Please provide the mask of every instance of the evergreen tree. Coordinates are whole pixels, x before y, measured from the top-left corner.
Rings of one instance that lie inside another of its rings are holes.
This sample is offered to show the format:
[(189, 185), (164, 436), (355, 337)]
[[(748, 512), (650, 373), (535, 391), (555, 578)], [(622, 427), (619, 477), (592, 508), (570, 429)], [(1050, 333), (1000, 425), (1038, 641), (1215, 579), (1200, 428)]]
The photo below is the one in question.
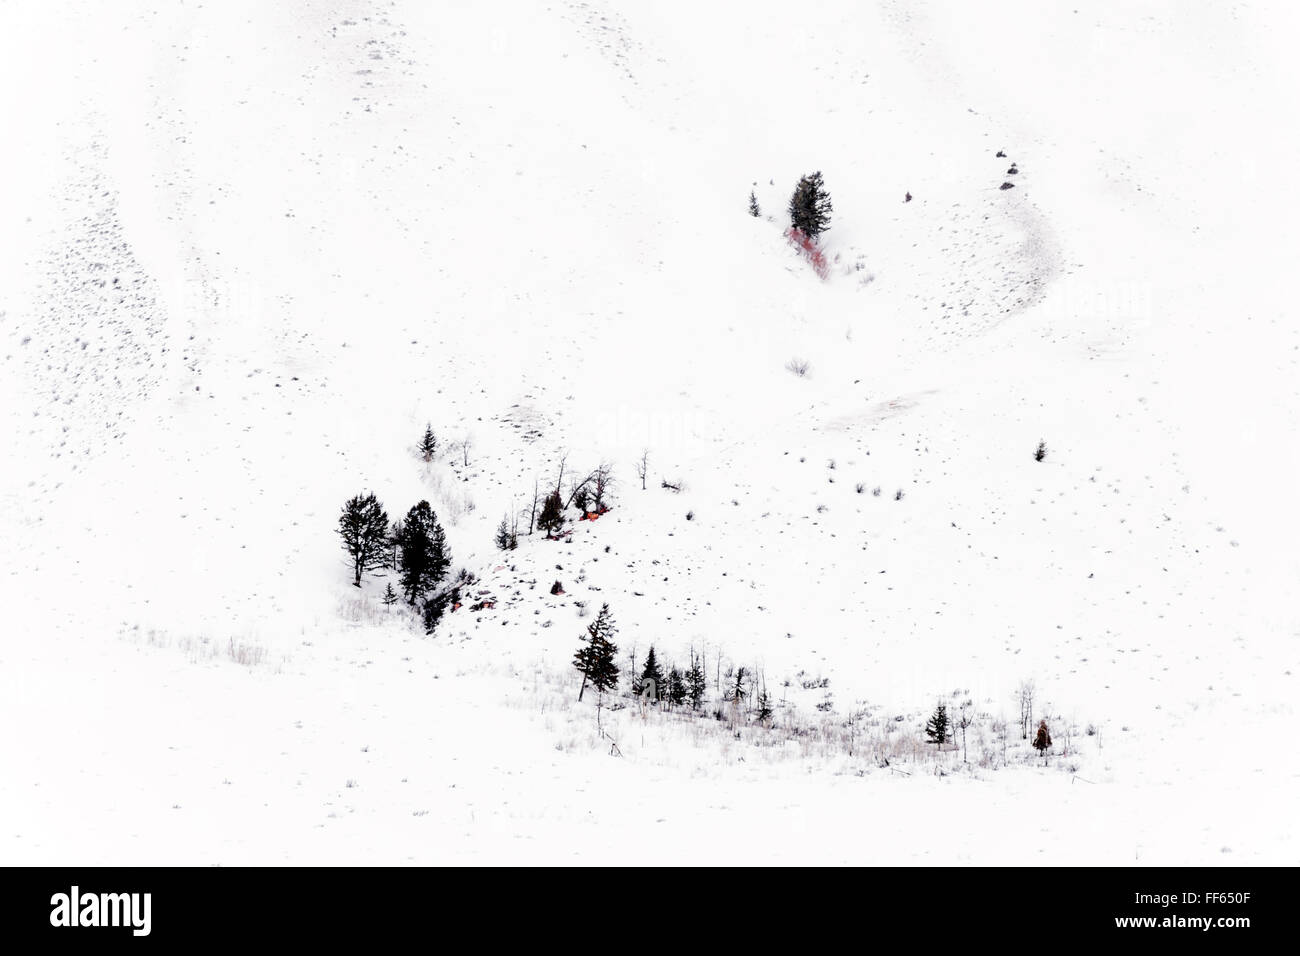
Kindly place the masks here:
[(494, 538), (494, 544), (500, 550), (505, 551), (517, 548), (517, 537), (511, 529), (507, 517), (503, 517)]
[(692, 654), (692, 664), (685, 677), (686, 693), (693, 710), (698, 710), (704, 700), (706, 685), (706, 677), (699, 659)]
[(773, 716), (773, 711), (770, 705), (768, 696), (765, 686), (760, 692), (758, 698), (758, 709), (757, 718), (758, 722), (766, 726)]
[(744, 683), (746, 674), (745, 668), (741, 667), (737, 669), (735, 676), (735, 681), (726, 699), (733, 702), (738, 706), (748, 694), (746, 692)]
[(814, 239), (829, 228), (832, 209), (831, 198), (825, 190), (822, 179), (822, 173), (818, 172), (802, 177), (790, 199), (789, 210), (792, 226), (800, 230), (810, 238)]
[(354, 586), (360, 587), (362, 574), (367, 571), (383, 567), (386, 561), (388, 518), (381, 505), (373, 494), (357, 495), (344, 504), (339, 520), (338, 532), (343, 541), (343, 546), (352, 561), (354, 576)]
[(426, 600), (423, 607), (423, 621), (426, 634), (433, 634), (436, 626), (447, 610), (459, 596), (459, 588), (438, 591)]
[(583, 675), (583, 681), (578, 700), (581, 701), (588, 682), (600, 692), (613, 689), (617, 684), (619, 669), (615, 662), (617, 650), (611, 639), (616, 631), (609, 606), (606, 602), (588, 629), (582, 645), (575, 654), (574, 665)]
[(1045, 719), (1040, 722), (1033, 744), (1036, 749), (1045, 756), (1047, 749), (1051, 747), (1052, 743), (1048, 730)]
[(564, 506), (558, 491), (553, 491), (545, 500), (542, 511), (537, 520), (538, 527), (546, 532), (548, 537), (552, 537), (557, 530), (562, 526), (564, 518), (563, 514)]
[(653, 681), (652, 688), (651, 701), (656, 702), (664, 697), (667, 692), (667, 685), (661, 668), (657, 661), (653, 645), (649, 650), (640, 680), (636, 686), (636, 692), (638, 696), (643, 693), (648, 683)]
[(425, 432), (419, 444), (419, 448), (425, 461), (430, 463), (436, 451), (437, 443), (431, 428), (431, 424), (427, 424)]
[(428, 593), (436, 588), (445, 576), (450, 565), (450, 556), (446, 545), (444, 532), (428, 502), (421, 501), (409, 511), (404, 521), (399, 542), (399, 560), (400, 582), (409, 604), (414, 605)]
[(946, 705), (940, 702), (926, 726), (926, 732), (929, 742), (935, 743), (942, 747), (943, 743), (947, 741), (948, 737), (949, 720), (946, 709)]
[(749, 214), (753, 217), (759, 217), (761, 213), (755, 194), (752, 190), (749, 199)]
[(667, 695), (670, 706), (682, 706), (687, 699), (688, 691), (685, 679), (677, 667), (672, 667), (667, 677), (668, 690)]
[(398, 594), (394, 591), (391, 580), (386, 585), (386, 589), (383, 598), (383, 603), (389, 607), (393, 606), (398, 600)]

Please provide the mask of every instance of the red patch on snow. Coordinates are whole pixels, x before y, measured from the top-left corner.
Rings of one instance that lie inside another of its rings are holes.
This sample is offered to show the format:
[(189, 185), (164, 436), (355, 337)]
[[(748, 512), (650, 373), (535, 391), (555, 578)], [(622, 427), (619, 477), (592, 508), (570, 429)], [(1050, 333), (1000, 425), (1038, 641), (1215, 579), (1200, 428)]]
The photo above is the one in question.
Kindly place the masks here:
[(802, 230), (790, 226), (784, 233), (791, 243), (801, 249), (812, 265), (819, 278), (826, 279), (829, 273), (829, 265), (823, 252), (814, 239), (805, 234)]

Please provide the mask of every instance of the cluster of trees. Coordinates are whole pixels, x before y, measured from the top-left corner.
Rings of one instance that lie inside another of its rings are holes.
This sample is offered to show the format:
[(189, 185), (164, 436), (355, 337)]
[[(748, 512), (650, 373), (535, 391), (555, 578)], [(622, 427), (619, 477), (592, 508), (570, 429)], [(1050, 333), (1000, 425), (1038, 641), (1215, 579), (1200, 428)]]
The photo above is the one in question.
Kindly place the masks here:
[[(452, 561), (443, 529), (429, 503), (423, 500), (411, 508), (401, 520), (391, 522), (382, 505), (372, 492), (350, 498), (343, 506), (338, 523), (338, 533), (352, 566), (354, 586), (360, 587), (363, 574), (377, 570), (396, 570), (402, 596), (410, 606), (421, 610), (427, 632), (431, 633), (443, 614), (458, 599), (459, 587), (443, 587)], [(398, 597), (389, 581), (384, 598), (386, 605), (396, 604)]]
[[(439, 448), (443, 446), (439, 442), (429, 423), (417, 445), (417, 449), (423, 461), (427, 463), (432, 462)], [(462, 439), (448, 443), (444, 448), (460, 458), (462, 467), (469, 467), (469, 456), (473, 443), (472, 436), (467, 434)]]
[[(949, 715), (946, 704), (940, 702), (926, 724), (925, 731), (928, 742), (936, 744), (941, 749), (947, 741), (956, 739), (959, 732), (964, 760), (966, 756), (966, 730), (975, 723), (974, 716), (969, 707), (972, 702), (968, 701), (961, 706), (959, 714), (955, 719)], [(1028, 739), (1035, 689), (1033, 681), (1026, 680), (1016, 689), (1020, 707), (1020, 723), (1022, 739)], [(1045, 756), (1052, 743), (1046, 720), (1041, 719), (1031, 745)]]
[(666, 673), (658, 660), (653, 644), (649, 650), (639, 674), (631, 682), (630, 690), (634, 696), (646, 698), (650, 703), (662, 703), (668, 708), (689, 706), (693, 710), (699, 710), (705, 700), (706, 680), (702, 661), (692, 652), (690, 667), (680, 668), (670, 664)]
[[(628, 683), (631, 695), (668, 709), (689, 707), (693, 711), (700, 710), (706, 699), (707, 681), (703, 658), (691, 652), (689, 667), (682, 668), (669, 664), (666, 670), (651, 645), (641, 668), (633, 667), (633, 675)], [(616, 660), (618, 649), (613, 640), (617, 630), (609, 606), (606, 602), (580, 639), (581, 643), (573, 658), (573, 666), (583, 675), (578, 700), (582, 700), (589, 685), (602, 694), (617, 689), (621, 672)], [(733, 705), (734, 713), (738, 719), (744, 701), (750, 696), (750, 677), (742, 666), (730, 678), (723, 700)], [(763, 724), (769, 723), (774, 713), (765, 688), (758, 691), (756, 719)]]
[[(554, 486), (544, 490), (539, 482), (535, 482), (531, 504), (523, 513), (528, 516), (528, 529), (525, 533), (531, 535), (535, 528), (544, 532), (548, 538), (554, 538), (563, 527), (567, 510), (571, 507), (577, 508), (585, 517), (607, 513), (612, 505), (613, 472), (611, 464), (603, 463), (584, 476), (570, 473), (567, 491), (565, 484), (567, 461), (567, 456), (561, 458), (558, 475)], [(501, 550), (512, 550), (518, 546), (520, 514), (504, 516), (494, 537), (494, 545)]]
[[(801, 232), (810, 239), (815, 239), (823, 232), (828, 230), (833, 210), (831, 198), (825, 187), (821, 171), (801, 177), (788, 203), (788, 212), (792, 228)], [(758, 218), (762, 213), (755, 193), (751, 190), (748, 200), (748, 215)]]

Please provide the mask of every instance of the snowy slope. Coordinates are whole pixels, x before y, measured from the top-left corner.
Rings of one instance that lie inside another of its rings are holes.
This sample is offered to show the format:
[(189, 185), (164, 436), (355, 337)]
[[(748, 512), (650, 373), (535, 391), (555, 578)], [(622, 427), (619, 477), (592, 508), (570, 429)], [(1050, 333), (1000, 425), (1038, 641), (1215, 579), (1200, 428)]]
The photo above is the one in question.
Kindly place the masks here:
[[(236, 863), (617, 860), (657, 821), (686, 837), (696, 859), (802, 862), (1293, 863), (1297, 847), (1283, 815), (1239, 810), (1293, 803), (1298, 784), (1273, 735), (1294, 717), (1296, 534), (1298, 327), (1288, 307), (1297, 134), (1271, 116), (1286, 74), (1286, 14), (1251, 4), (1194, 16), (1154, 1), (1104, 13), (1038, 4), (820, 3), (798, 16), (775, 4), (735, 12), (689, 4), (237, 3), (11, 4), (0, 48), (7, 129), (0, 251), (0, 398), (11, 422), (1, 477), (7, 634), (0, 651), (5, 739), (0, 797), (13, 823), (0, 850), (12, 862)], [(779, 707), (776, 729), (605, 710), (602, 737), (569, 663), (593, 608), (610, 602), (622, 651), (760, 670)], [(427, 497), (446, 526), (453, 555), (497, 606), (452, 614), (434, 637), (380, 604), (381, 574), (354, 590), (333, 530), (343, 500), (373, 489), (394, 517)], [(1011, 759), (968, 769), (915, 743), (936, 699), (974, 702), (982, 754), (999, 752), (991, 722), (1016, 715), (1015, 685), (1030, 677), (1059, 746), (1045, 769), (1014, 734)], [(490, 543), (502, 514), (525, 506), (566, 455), (572, 469), (614, 464), (616, 508), (559, 543), (532, 536), (505, 558)], [(785, 202), (799, 175), (822, 170), (836, 205), (822, 281), (783, 239)], [(863, 753), (840, 740), (857, 713), (880, 745)], [(412, 447), (429, 421), (445, 449), (428, 467)], [(644, 492), (632, 464), (648, 448), (651, 472)], [(864, 805), (890, 826), (863, 828)], [(764, 216), (744, 214), (751, 187)]]

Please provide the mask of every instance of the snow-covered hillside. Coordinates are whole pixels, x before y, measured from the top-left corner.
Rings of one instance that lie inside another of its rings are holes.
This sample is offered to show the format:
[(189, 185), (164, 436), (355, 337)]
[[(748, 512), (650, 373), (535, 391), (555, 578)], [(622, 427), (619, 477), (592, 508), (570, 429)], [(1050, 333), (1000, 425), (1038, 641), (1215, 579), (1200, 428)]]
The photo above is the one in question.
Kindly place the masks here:
[[(1289, 744), (1300, 655), (1300, 517), (1300, 327), (1291, 302), (1298, 133), (1282, 119), (1295, 14), (1263, 3), (1194, 12), (1151, 0), (1101, 10), (1016, 1), (992, 7), (927, 0), (756, 5), (418, 2), (19, 3), (0, 9), (0, 112), (9, 131), (0, 164), (0, 402), (7, 424), (0, 479), (4, 639), (0, 646), (2, 861), (18, 863), (620, 862), (656, 824), (680, 837), (681, 862), (1161, 864), (1296, 863), (1295, 831), (1281, 810), (1300, 796)], [(427, 637), (415, 613), (382, 605), (387, 571), (354, 588), (336, 530), (342, 503), (372, 490), (395, 519), (426, 498), (446, 529), (454, 564), (478, 577), (471, 596)], [(703, 652), (711, 680), (701, 716), (642, 708), (626, 694), (579, 702), (573, 652), (602, 602), (613, 610), (624, 677), (648, 650), (681, 667)], [(613, 465), (614, 509), (555, 542), (535, 533), (501, 553), (492, 532), (554, 480), (562, 458), (574, 472)], [(783, 236), (794, 183), (819, 169), (835, 202), (822, 280)], [(770, 726), (726, 712), (725, 672), (759, 674), (777, 710)], [(936, 753), (921, 731), (938, 701), (973, 714), (969, 746)], [(1055, 743), (1044, 762), (1019, 735), (1017, 687), (1031, 679)], [(427, 422), (442, 442), (430, 464), (415, 449)]]

